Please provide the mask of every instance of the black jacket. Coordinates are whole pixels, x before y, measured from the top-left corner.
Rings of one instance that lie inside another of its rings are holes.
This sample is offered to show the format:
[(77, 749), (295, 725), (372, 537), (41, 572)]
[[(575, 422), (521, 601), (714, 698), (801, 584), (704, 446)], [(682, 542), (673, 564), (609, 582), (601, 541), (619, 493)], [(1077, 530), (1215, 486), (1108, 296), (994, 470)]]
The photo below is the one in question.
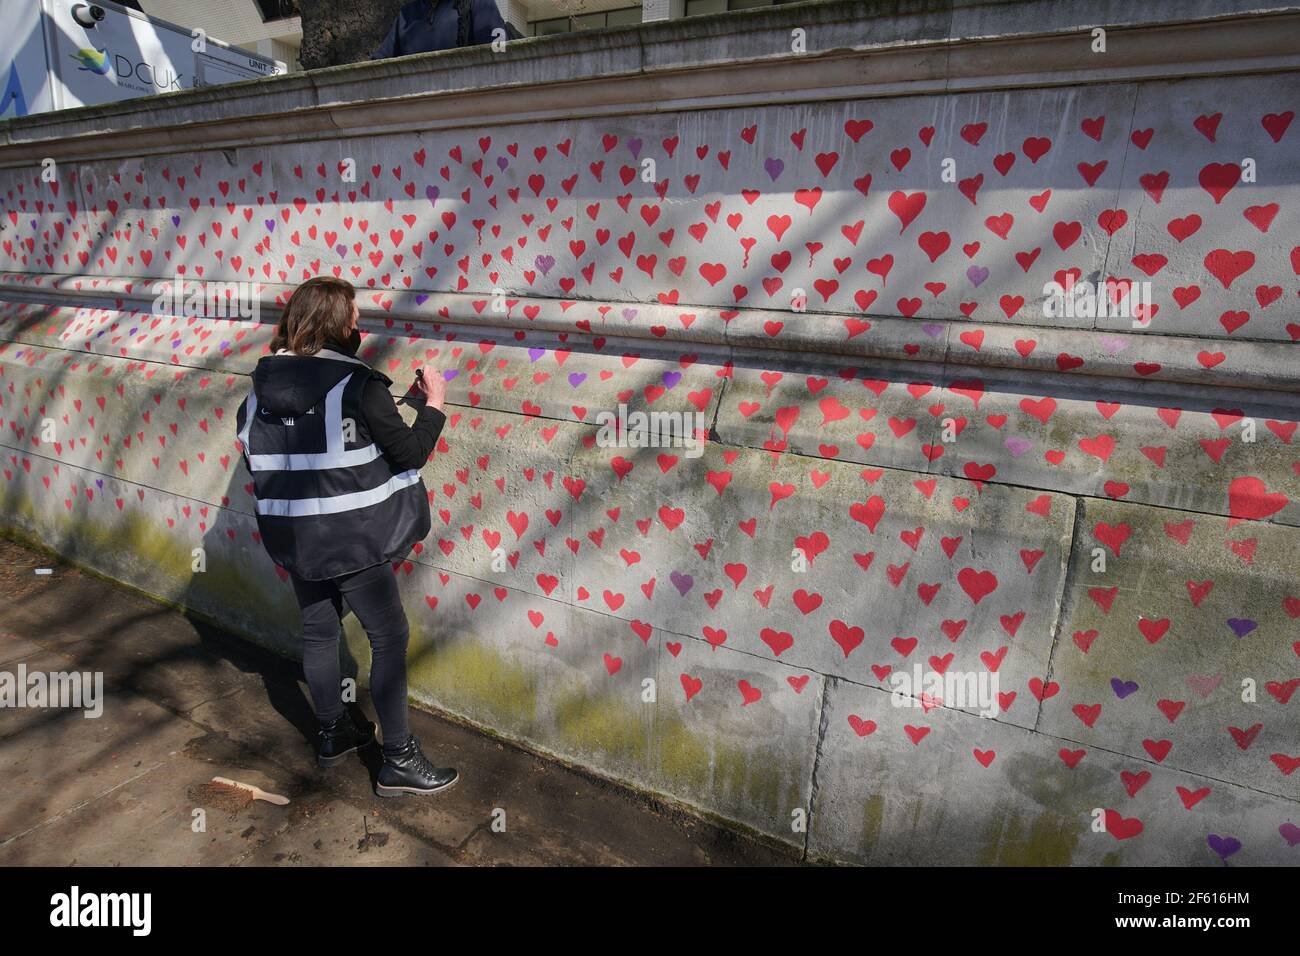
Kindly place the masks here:
[[(373, 60), (489, 43), (493, 40), (493, 31), (498, 28), (504, 29), (508, 39), (517, 39), (522, 35), (503, 20), (494, 0), (416, 0), (403, 6), (388, 33), (371, 55)], [(463, 7), (469, 14), (463, 42), (460, 38), (459, 11)]]
[(392, 380), (351, 356), (325, 349), (315, 357), (283, 353), (261, 358), (252, 374), (253, 388), (235, 418), (245, 463), (253, 477), (258, 523), (263, 543), (275, 563), (307, 580), (327, 579), (405, 556), (430, 530), (428, 495), (419, 473), (436, 444), (447, 417), (412, 390), (402, 400), (418, 409), (414, 424), (405, 425), (388, 390)]

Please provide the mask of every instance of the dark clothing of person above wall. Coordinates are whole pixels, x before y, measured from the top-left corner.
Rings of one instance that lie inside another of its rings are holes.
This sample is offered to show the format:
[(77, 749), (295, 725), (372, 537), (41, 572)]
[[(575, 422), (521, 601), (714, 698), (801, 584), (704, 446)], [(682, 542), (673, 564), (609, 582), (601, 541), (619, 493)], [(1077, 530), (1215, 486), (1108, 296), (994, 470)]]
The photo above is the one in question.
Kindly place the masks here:
[(402, 7), (389, 32), (371, 55), (372, 60), (457, 48), (460, 44), (458, 40), (459, 8), (469, 10), (466, 46), (490, 43), (494, 39), (493, 31), (498, 28), (505, 30), (508, 39), (517, 39), (521, 35), (503, 20), (494, 0), (416, 0)]

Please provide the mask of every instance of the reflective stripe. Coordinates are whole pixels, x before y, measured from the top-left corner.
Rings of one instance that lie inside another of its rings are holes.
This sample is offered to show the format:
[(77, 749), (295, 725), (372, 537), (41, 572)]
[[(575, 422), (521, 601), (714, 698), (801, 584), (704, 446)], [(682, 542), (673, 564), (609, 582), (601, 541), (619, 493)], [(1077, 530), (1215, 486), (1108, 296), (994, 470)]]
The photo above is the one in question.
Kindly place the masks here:
[(284, 499), (260, 499), (256, 501), (256, 509), (259, 514), (280, 517), (299, 517), (339, 513), (359, 509), (381, 503), (399, 491), (420, 481), (419, 469), (413, 469), (394, 476), (385, 483), (372, 489), (324, 498)]
[(248, 448), (248, 443), (251, 426), (257, 411), (257, 402), (255, 392), (251, 390), (246, 400), (245, 409), (246, 414), (244, 425), (238, 436), (244, 451), (246, 455)]
[(336, 452), (301, 454), (261, 454), (248, 456), (248, 466), (250, 471), (311, 471), (353, 467), (367, 464), (380, 457), (382, 453), (376, 445), (372, 444), (367, 447)]
[(344, 439), (342, 428), (342, 408), (343, 392), (355, 373), (350, 373), (337, 383), (328, 393), (325, 399), (325, 420), (326, 452), (331, 455), (337, 455), (343, 453)]

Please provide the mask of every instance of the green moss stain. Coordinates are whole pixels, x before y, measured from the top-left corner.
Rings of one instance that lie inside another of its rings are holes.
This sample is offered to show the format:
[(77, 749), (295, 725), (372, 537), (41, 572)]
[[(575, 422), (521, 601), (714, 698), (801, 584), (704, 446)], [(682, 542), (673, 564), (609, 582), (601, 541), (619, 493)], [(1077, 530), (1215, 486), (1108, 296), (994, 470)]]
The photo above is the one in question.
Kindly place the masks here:
[(885, 804), (883, 794), (871, 794), (863, 804), (862, 847), (868, 851), (876, 846), (879, 841), (883, 826), (884, 810)]
[(1046, 811), (1039, 815), (1027, 826), (1019, 815), (999, 808), (992, 815), (981, 837), (982, 849), (978, 863), (982, 865), (1013, 866), (1064, 866), (1070, 864), (1079, 838), (1079, 828), (1076, 824), (1053, 812)]
[(660, 763), (659, 769), (665, 784), (676, 790), (711, 796), (720, 805), (745, 808), (746, 816), (774, 820), (783, 819), (803, 801), (796, 769), (784, 764), (777, 752), (763, 748), (744, 750), (727, 745), (719, 739), (709, 739), (688, 727), (679, 717), (663, 715), (662, 710), (655, 727)]
[(454, 709), (461, 708), (472, 714), (485, 711), (512, 729), (526, 732), (532, 729), (537, 713), (537, 677), (470, 636), (435, 642), (422, 635), (412, 644), (408, 657), (408, 683), (413, 690), (424, 692)]
[(36, 524), (36, 516), (30, 502), (27, 498), (18, 496), (12, 489), (8, 489), (1, 507), (6, 518), (13, 514), (26, 520), (22, 522), (27, 528)]
[(680, 720), (671, 720), (656, 726), (656, 735), (659, 745), (660, 770), (667, 779), (682, 781), (684, 789), (699, 793), (707, 788), (709, 780), (709, 763), (708, 754), (702, 750), (695, 737)]
[(600, 753), (616, 758), (622, 762), (646, 766), (649, 762), (651, 739), (644, 717), (625, 703), (607, 694), (591, 695), (581, 692), (564, 695), (555, 706), (553, 712), (557, 732), (571, 747), (586, 753)]

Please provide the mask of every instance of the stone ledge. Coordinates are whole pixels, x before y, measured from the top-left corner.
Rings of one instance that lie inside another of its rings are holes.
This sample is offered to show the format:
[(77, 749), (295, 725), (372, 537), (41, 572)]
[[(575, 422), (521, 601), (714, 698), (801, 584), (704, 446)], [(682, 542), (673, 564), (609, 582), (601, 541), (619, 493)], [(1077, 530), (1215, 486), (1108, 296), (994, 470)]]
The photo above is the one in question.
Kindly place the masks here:
[[(1288, 343), (1194, 337), (948, 320), (927, 320), (865, 314), (775, 311), (746, 308), (726, 310), (686, 303), (607, 302), (507, 295), (510, 311), (504, 318), (486, 308), (490, 295), (358, 289), (359, 304), (364, 318), (438, 325), (447, 324), (510, 331), (509, 316), (537, 312), (526, 323), (529, 330), (706, 346), (727, 346), (768, 351), (793, 356), (812, 353), (971, 367), (972, 371), (997, 369), (1041, 373), (1076, 382), (1083, 377), (1300, 394), (1300, 368)], [(13, 301), (66, 300), (66, 306), (101, 299), (115, 307), (151, 308), (157, 294), (152, 289), (163, 280), (145, 277), (130, 279), (0, 272), (0, 295)], [(1162, 357), (1157, 370), (1128, 361), (1115, 343), (1138, 337), (1148, 348), (1143, 354)], [(275, 316), (294, 286), (259, 282), (257, 294), (266, 301), (267, 315)], [(782, 323), (780, 343), (764, 331), (770, 321)], [(696, 314), (695, 323), (684, 328), (678, 319), (684, 308)], [(1018, 343), (1033, 339), (1037, 345), (1027, 356), (1019, 350)], [(1198, 363), (1201, 355), (1222, 359), (1209, 369)], [(600, 313), (601, 308), (620, 317), (611, 321)], [(850, 335), (849, 322), (866, 326)]]
[[(899, 0), (883, 18), (880, 3), (855, 2), (811, 3), (513, 42), (502, 56), (482, 47), (355, 64), (28, 117), (0, 124), (0, 167), (30, 164), (48, 157), (65, 160), (173, 152), (201, 145), (216, 149), (336, 136), (344, 129), (359, 133), (469, 125), (477, 126), (622, 112), (701, 109), (764, 103), (1099, 82), (1295, 69), (1300, 63), (1300, 7), (1257, 7), (1246, 1), (1216, 4), (1163, 0), (1140, 6), (1096, 4), (1099, 14), (1082, 14), (1061, 0), (992, 4)], [(1080, 62), (1080, 45), (1095, 24), (1107, 24), (1110, 53)], [(788, 54), (791, 29), (806, 29), (811, 53)], [(557, 105), (557, 89), (566, 86), (572, 106)]]

